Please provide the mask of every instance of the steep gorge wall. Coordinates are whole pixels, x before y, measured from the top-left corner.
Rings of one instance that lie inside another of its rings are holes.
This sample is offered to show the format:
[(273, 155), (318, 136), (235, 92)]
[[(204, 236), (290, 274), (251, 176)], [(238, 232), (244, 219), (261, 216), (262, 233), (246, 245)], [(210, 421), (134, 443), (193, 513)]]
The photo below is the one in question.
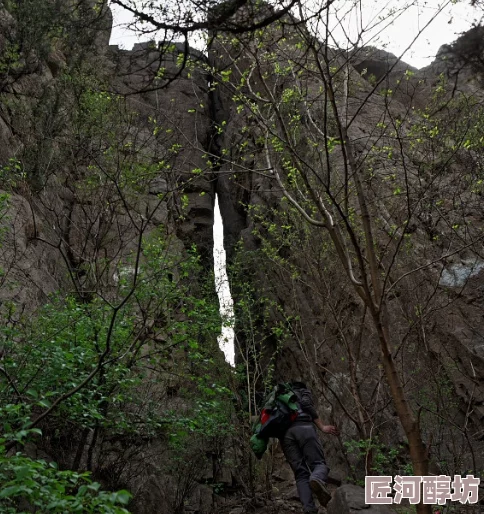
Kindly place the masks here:
[[(81, 191), (88, 167), (100, 164), (107, 176), (120, 178), (125, 169), (147, 176), (140, 179), (138, 198), (131, 198), (125, 206), (138, 216), (147, 216), (151, 228), (165, 224), (187, 248), (196, 243), (206, 266), (211, 266), (214, 184), (203, 155), (209, 149), (211, 130), (207, 75), (203, 72), (185, 73), (167, 89), (158, 90), (152, 79), (161, 66), (169, 73), (174, 73), (180, 49), (162, 53), (151, 47), (152, 43), (139, 45), (131, 52), (109, 46), (112, 19), (108, 10), (105, 16), (93, 23), (91, 35), (79, 28), (84, 47), (79, 48), (79, 41), (58, 45), (43, 57), (35, 47), (31, 52), (31, 59), (38, 59), (27, 69), (5, 76), (1, 116), (0, 147), (4, 186), (12, 189), (8, 222), (14, 225), (10, 240), (4, 247), (4, 262), (9, 271), (6, 281), (16, 286), (5, 296), (30, 310), (46, 301), (48, 294), (70, 287), (66, 274), (79, 283), (82, 266), (94, 263), (101, 254), (110, 258), (126, 256), (136, 247), (137, 230), (123, 209), (100, 213), (97, 209), (95, 192)], [(2, 50), (15, 43), (17, 27), (12, 15), (3, 8), (1, 12), (5, 35)], [(103, 152), (110, 146), (123, 158), (117, 163), (102, 161)], [(91, 73), (97, 76), (91, 92), (80, 82)], [(114, 93), (97, 96), (95, 88), (106, 88)], [(68, 80), (72, 80), (72, 90), (68, 90)]]
[[(275, 378), (303, 377), (318, 392), (320, 412), (325, 420), (339, 424), (346, 440), (368, 438), (372, 416), (384, 448), (405, 440), (383, 381), (376, 336), (358, 296), (347, 282), (335, 252), (328, 250), (328, 241), (321, 229), (307, 227), (291, 210), (268, 166), (263, 143), (264, 131), (257, 124), (257, 114), (234, 101), (240, 87), (255, 104), (261, 98), (259, 109), (270, 103), (271, 93), (277, 95), (294, 88), (296, 72), (278, 75), (274, 62), (283, 65), (308, 59), (290, 45), (290, 29), (281, 37), (276, 28), (274, 34), (214, 44), (210, 62), (228, 75), (230, 69), (231, 84), (219, 90), (216, 123), (225, 127), (216, 144), (229, 156), (219, 169), (218, 188), (228, 250), (233, 261), (246, 259), (250, 264), (234, 275), (233, 291), (236, 298), (247, 300), (239, 281), (252, 283), (252, 300), (265, 297), (272, 306), (259, 335), (261, 360), (275, 365)], [(434, 214), (433, 224), (423, 215), (416, 218), (411, 229), (414, 253), (430, 263), (390, 299), (388, 316), (391, 320), (393, 349), (410, 399), (421, 414), (424, 437), (431, 446), (432, 464), (440, 472), (455, 474), (461, 465), (482, 468), (482, 424), (484, 413), (484, 372), (481, 261), (478, 244), (476, 254), (466, 250), (445, 252), (438, 241), (444, 231)], [(436, 88), (448, 78), (447, 95), (462, 94), (480, 99), (483, 92), (470, 69), (450, 63), (442, 51), (433, 65), (420, 72), (382, 51), (370, 48), (356, 51), (348, 68), (350, 91), (346, 119), (354, 117), (349, 136), (355, 142), (356, 158), (369, 161), (372, 148), (392, 149), (394, 143), (379, 128), (393, 119), (416, 122), (431, 102)], [(463, 151), (430, 189), (431, 198), (459, 199), (466, 226), (472, 226), (477, 239), (484, 217), (479, 196), (456, 189), (456, 178), (463, 170), (480, 177), (480, 158)], [(400, 217), (391, 197), (396, 194), (387, 185), (370, 189), (370, 199), (379, 209), (373, 221), (383, 247)], [(418, 176), (427, 157), (411, 157), (411, 148), (404, 148), (404, 161), (376, 157), (372, 162), (372, 173), (394, 180), (407, 174)], [(336, 444), (328, 452), (337, 477), (346, 475), (355, 457)], [(303, 76), (301, 89), (306, 89), (308, 101), (317, 106), (318, 80)], [(318, 155), (305, 145), (301, 136), (301, 154), (318, 168)], [(245, 329), (239, 309), (239, 337), (242, 341), (242, 355), (252, 343), (243, 339)], [(393, 89), (390, 102), (385, 94), (372, 94), (374, 83), (384, 79), (377, 90)], [(345, 55), (335, 55), (330, 65), (345, 70)], [(430, 305), (428, 313), (419, 321), (415, 305)], [(447, 281), (443, 277), (460, 274), (464, 278)], [(282, 324), (287, 328), (283, 336), (274, 329)], [(333, 157), (332, 166), (342, 169), (342, 162)], [(458, 78), (451, 70), (459, 68)], [(242, 239), (237, 251), (233, 246)]]
[[(204, 71), (186, 71), (169, 87), (158, 90), (152, 76), (162, 67), (172, 74), (181, 51), (178, 47), (162, 52), (145, 43), (128, 52), (109, 45), (112, 20), (109, 11), (97, 13), (88, 2), (75, 3), (87, 12), (49, 12), (50, 3), (31, 5), (41, 29), (29, 21), (29, 12), (8, 11), (0, 2), (0, 55), (4, 58), (23, 38), (32, 37), (17, 57), (20, 63), (10, 70), (3, 59), (0, 74), (0, 188), (2, 192), (1, 305), (3, 320), (12, 327), (28, 325), (50, 303), (62, 311), (69, 296), (81, 306), (98, 303), (98, 308), (122, 301), (134, 280), (136, 257), (143, 264), (158, 247), (164, 252), (153, 268), (146, 271), (154, 289), (160, 276), (162, 288), (137, 298), (149, 308), (136, 314), (141, 329), (125, 351), (126, 356), (139, 341), (137, 373), (145, 378), (130, 391), (139, 400), (109, 405), (110, 417), (168, 417), (170, 412), (190, 412), (190, 394), (196, 386), (185, 376), (197, 376), (200, 359), (193, 361), (174, 325), (188, 323), (184, 308), (190, 292), (200, 297), (211, 278), (214, 187), (209, 165), (203, 156), (209, 150), (211, 130), (207, 76)], [(135, 421), (135, 434), (115, 425), (107, 431), (94, 423), (65, 423), (54, 415), (41, 425), (43, 436), (25, 450), (31, 457), (55, 459), (61, 469), (88, 470), (109, 489), (128, 488), (133, 494), (133, 513), (174, 512), (181, 504), (200, 512), (211, 512), (216, 499), (212, 483), (233, 484), (230, 470), (221, 467), (220, 449), (212, 448), (207, 441), (200, 456), (199, 440), (193, 436), (182, 457), (171, 450), (165, 425), (145, 429)], [(199, 344), (212, 360), (224, 362), (208, 317), (192, 345)], [(15, 347), (0, 350), (1, 359), (10, 365)], [(194, 245), (201, 259), (199, 268), (190, 259)], [(178, 282), (179, 291), (174, 303), (170, 304), (170, 293)], [(55, 376), (45, 377), (50, 387), (62, 387), (62, 380), (52, 386)], [(56, 29), (66, 37), (52, 40)], [(34, 375), (33, 382), (46, 371), (42, 369)], [(149, 306), (158, 304), (162, 308), (151, 311)], [(94, 336), (90, 344), (100, 349)], [(18, 341), (18, 348), (32, 341)], [(215, 372), (209, 382), (215, 383)]]

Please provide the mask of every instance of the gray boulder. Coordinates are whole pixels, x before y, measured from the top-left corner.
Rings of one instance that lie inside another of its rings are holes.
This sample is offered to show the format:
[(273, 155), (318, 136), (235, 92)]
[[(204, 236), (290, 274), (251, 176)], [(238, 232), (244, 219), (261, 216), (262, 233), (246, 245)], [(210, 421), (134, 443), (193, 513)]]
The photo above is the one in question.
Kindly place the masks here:
[(363, 488), (355, 485), (346, 484), (338, 488), (327, 506), (327, 514), (360, 514), (360, 511), (364, 510), (364, 514), (394, 514), (394, 511), (387, 505), (370, 505), (365, 503), (365, 493)]

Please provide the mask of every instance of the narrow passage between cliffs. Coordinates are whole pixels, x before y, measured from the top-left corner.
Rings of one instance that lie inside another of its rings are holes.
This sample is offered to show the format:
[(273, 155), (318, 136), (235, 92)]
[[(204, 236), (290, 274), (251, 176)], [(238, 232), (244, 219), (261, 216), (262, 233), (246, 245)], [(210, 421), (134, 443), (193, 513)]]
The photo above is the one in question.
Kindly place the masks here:
[(225, 359), (231, 366), (235, 366), (234, 333), (233, 325), (234, 323), (234, 317), (233, 300), (231, 295), (227, 272), (226, 271), (226, 255), (223, 238), (223, 224), (218, 201), (218, 197), (216, 194), (214, 209), (214, 226), (213, 230), (214, 246), (213, 250), (214, 262), (215, 284), (220, 306), (220, 311), (222, 318), (222, 325), (221, 334), (218, 338), (219, 346), (224, 353)]

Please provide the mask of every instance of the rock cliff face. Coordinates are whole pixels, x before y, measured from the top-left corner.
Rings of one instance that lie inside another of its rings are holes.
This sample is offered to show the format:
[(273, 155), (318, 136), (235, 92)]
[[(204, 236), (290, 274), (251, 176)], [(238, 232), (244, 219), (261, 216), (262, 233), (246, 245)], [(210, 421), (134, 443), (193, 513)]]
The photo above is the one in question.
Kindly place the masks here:
[[(88, 169), (112, 141), (103, 140), (105, 135), (80, 125), (108, 122), (124, 145), (123, 161), (114, 172), (120, 173), (123, 166), (134, 168), (142, 163), (160, 169), (157, 175), (150, 169), (151, 175), (140, 184), (142, 195), (130, 207), (139, 215), (146, 215), (151, 228), (167, 222), (188, 247), (195, 243), (209, 263), (212, 246), (214, 187), (203, 156), (208, 149), (211, 129), (207, 75), (202, 71), (196, 71), (188, 78), (186, 73), (161, 93), (152, 87), (153, 75), (161, 67), (172, 73), (181, 49), (161, 53), (149, 45), (139, 45), (129, 52), (108, 46), (112, 20), (109, 12), (93, 21), (91, 37), (84, 27), (78, 28), (82, 46), (72, 33), (73, 40), (50, 50), (42, 60), (37, 48), (31, 49), (32, 59), (38, 59), (26, 69), (5, 76), (0, 126), (1, 156), (5, 175), (18, 173), (18, 177), (7, 177), (14, 190), (11, 202), (15, 228), (4, 260), (12, 263), (9, 282), (19, 284), (6, 296), (31, 310), (51, 292), (67, 287), (63, 280), (66, 265), (77, 274), (83, 263), (96, 261), (96, 254), (119, 255), (120, 249), (126, 254), (133, 250), (137, 230), (124, 214), (112, 212), (102, 217), (92, 212), (93, 198), (80, 191), (75, 179), (84, 180), (84, 169)], [(75, 98), (76, 91), (68, 91), (63, 82), (68, 75), (79, 82), (79, 94), (84, 86), (80, 81), (94, 70), (97, 82), (93, 87), (107, 87), (119, 96), (108, 96)], [(14, 17), (3, 8), (2, 23), (13, 41), (18, 37)], [(34, 177), (39, 194), (31, 194), (24, 178), (28, 175)], [(76, 108), (93, 110), (84, 118), (74, 113)], [(118, 110), (110, 121), (108, 110)], [(72, 127), (80, 132), (77, 137), (68, 130)], [(89, 103), (99, 102), (99, 112)], [(5, 41), (3, 51), (13, 42)], [(64, 253), (56, 250), (65, 245)]]
[[(347, 74), (335, 88), (340, 107), (351, 124), (349, 135), (354, 144), (355, 158), (365, 170), (379, 244), (390, 244), (391, 234), (402, 222), (394, 199), (401, 191), (387, 186), (408, 176), (427, 180), (427, 212), (416, 214), (407, 230), (412, 242), (408, 250), (425, 257), (419, 264), (404, 264), (400, 273), (406, 276), (416, 269), (413, 281), (401, 286), (389, 302), (393, 347), (407, 386), (407, 393), (422, 416), (423, 435), (432, 447), (431, 455), (437, 470), (449, 463), (448, 440), (458, 442), (463, 460), (480, 462), (482, 453), (483, 388), (484, 370), (480, 292), (482, 277), (479, 245), (470, 254), (464, 244), (460, 250), (443, 251), (445, 214), (431, 214), (432, 202), (450, 202), (458, 194), (460, 223), (480, 228), (484, 219), (479, 195), (453, 189), (462, 166), (468, 166), (469, 174), (481, 173), (481, 156), (463, 149), (444, 165), (429, 154), (414, 152), (417, 124), (433, 114), (431, 103), (439, 95), (443, 106), (455, 97), (479, 102), (483, 92), (469, 67), (454, 54), (452, 67), (441, 51), (435, 63), (420, 72), (380, 50), (368, 48), (355, 51), (345, 65), (346, 56), (334, 54), (329, 65)], [(328, 242), (321, 230), (307, 226), (290, 209), (265, 157), (264, 132), (256, 125), (265, 104), (284, 111), (284, 94), (304, 90), (306, 106), (298, 108), (299, 130), (314, 141), (315, 124), (326, 115), (315, 107), (324, 100), (324, 85), (312, 76), (307, 54), (301, 54), (284, 39), (270, 37), (215, 45), (211, 52), (212, 65), (231, 70), (234, 86), (221, 89), (217, 98), (216, 123), (225, 127), (216, 144), (230, 156), (220, 168), (217, 186), (229, 246), (242, 239), (237, 258), (257, 261), (257, 266), (242, 267), (244, 280), (253, 284), (256, 298), (264, 297), (275, 307), (271, 309), (265, 333), (261, 328), (262, 358), (273, 358), (276, 378), (304, 377), (319, 394), (321, 411), (325, 419), (337, 422), (349, 438), (365, 438), (368, 413), (375, 408), (382, 427), (382, 450), (392, 441), (405, 442), (393, 410), (383, 407), (389, 400), (381, 384), (382, 376), (376, 363), (380, 357), (375, 334), (362, 303), (346, 281), (336, 253), (327, 250)], [(304, 147), (304, 138), (292, 128), (289, 113), (286, 118), (288, 135), (276, 131), (275, 113), (264, 122), (271, 137), (300, 139), (296, 145), (311, 170), (324, 170), (326, 165), (320, 154)], [(339, 447), (328, 450), (336, 474), (346, 474), (353, 463), (350, 453), (344, 456)], [(233, 101), (242, 83), (254, 104), (261, 97), (257, 110)], [(402, 121), (410, 127), (399, 150), (394, 145)], [(234, 297), (245, 298), (243, 288), (236, 283), (242, 279), (234, 272)], [(288, 332), (283, 344), (274, 334), (274, 327), (284, 325)], [(426, 165), (440, 170), (438, 178), (420, 175)], [(275, 61), (296, 71), (285, 74), (272, 66)], [(242, 310), (238, 310), (240, 335), (245, 333)], [(331, 168), (344, 167), (335, 155), (331, 155)], [(418, 310), (424, 303), (429, 309), (420, 320)], [(387, 183), (379, 188), (373, 178), (379, 176)], [(313, 118), (304, 120), (304, 112), (310, 112), (309, 103), (313, 111)], [(350, 90), (344, 104), (344, 86)], [(228, 252), (236, 262), (234, 246)], [(479, 241), (478, 228), (473, 236)]]
[[(149, 270), (152, 291), (136, 300), (146, 305), (134, 317), (142, 329), (132, 343), (141, 342), (140, 363), (150, 360), (143, 384), (135, 388), (139, 403), (121, 409), (129, 417), (156, 411), (157, 416), (189, 409), (177, 390), (193, 387), (179, 378), (186, 372), (196, 373), (197, 362), (190, 362), (187, 352), (171, 340), (170, 324), (185, 322), (183, 295), (172, 308), (166, 291), (187, 278), (179, 277), (184, 272), (191, 277), (188, 289), (201, 291), (210, 277), (214, 188), (205, 155), (209, 149), (211, 126), (207, 76), (203, 70), (185, 71), (171, 86), (161, 91), (147, 86), (161, 66), (171, 73), (181, 52), (177, 47), (161, 53), (149, 45), (140, 45), (129, 53), (109, 46), (112, 19), (109, 11), (97, 11), (95, 2), (81, 1), (60, 10), (59, 3), (24, 2), (20, 7), (0, 4), (0, 144), (2, 239), (1, 255), (2, 285), (0, 293), (2, 320), (16, 327), (26, 323), (57, 298), (72, 297), (81, 307), (100, 300), (103, 306), (126, 297), (126, 288), (137, 279), (135, 270), (149, 258), (150, 244), (164, 252)], [(220, 469), (218, 453), (207, 445), (203, 456), (187, 446), (182, 457), (169, 452), (167, 438), (159, 429), (154, 436), (146, 430), (136, 437), (115, 428), (107, 432), (91, 424), (82, 429), (56, 422), (42, 424), (43, 440), (27, 451), (31, 457), (53, 456), (62, 469), (89, 470), (107, 487), (114, 489), (125, 487), (133, 491), (132, 512), (173, 512), (185, 504), (200, 512), (212, 512), (213, 483), (232, 485), (230, 471)], [(190, 262), (191, 248), (196, 245), (202, 264), (181, 272), (179, 263)], [(215, 339), (204, 341), (203, 326), (194, 344), (216, 345)], [(2, 340), (2, 366), (15, 350), (5, 350)], [(165, 290), (156, 292), (157, 277), (167, 281)]]
[[(255, 348), (250, 348), (244, 311), (238, 307), (239, 360), (257, 368), (259, 359), (279, 379), (302, 377), (315, 392), (322, 418), (339, 424), (348, 447), (328, 443), (327, 452), (336, 484), (363, 469), (370, 454), (384, 455), (387, 470), (405, 460), (405, 441), (382, 378), (374, 332), (362, 303), (347, 282), (323, 231), (308, 227), (289, 209), (267, 163), (262, 132), (252, 117), (233, 100), (239, 80), (254, 71), (248, 55), (240, 53), (237, 41), (214, 43), (207, 58), (192, 50), (190, 66), (169, 86), (158, 90), (156, 82), (175, 72), (183, 49), (178, 47), (162, 52), (150, 43), (137, 45), (131, 52), (108, 46), (111, 17), (108, 11), (94, 18), (89, 27), (72, 24), (84, 36), (82, 46), (74, 36), (46, 51), (33, 45), (19, 67), (0, 74), (0, 157), (2, 188), (12, 192), (2, 223), (9, 228), (2, 249), (2, 286), (0, 293), (6, 317), (10, 303), (17, 305), (16, 316), (36, 310), (56, 291), (72, 291), (86, 300), (101, 292), (107, 296), (118, 288), (122, 273), (129, 274), (128, 258), (136, 253), (139, 237), (162, 227), (172, 238), (173, 249), (181, 254), (196, 243), (208, 268), (211, 253), (214, 196), (218, 194), (224, 225), (225, 241), (231, 262), (235, 300), (244, 300), (249, 285), (251, 301), (262, 307), (253, 325)], [(378, 243), (383, 245), (402, 217), (392, 200), (399, 177), (407, 173), (429, 183), (424, 201), (430, 206), (407, 229), (414, 237), (405, 252), (424, 255), (427, 265), (415, 272), (415, 278), (396, 287), (388, 305), (394, 331), (392, 346), (409, 395), (418, 410), (436, 471), (450, 474), (483, 467), (484, 376), (483, 259), (463, 245), (461, 251), (443, 248), (450, 219), (437, 219), (440, 202), (458, 202), (469, 232), (483, 230), (484, 216), (479, 196), (470, 196), (454, 182), (464, 168), (468, 177), (481, 177), (482, 165), (478, 151), (460, 151), (449, 164), (435, 161), (425, 170), (426, 149), (418, 155), (407, 146), (400, 148), (403, 161), (370, 154), (372, 147), (397, 152), (390, 136), (375, 127), (404, 118), (415, 125), (421, 114), (408, 114), (427, 105), (449, 67), (441, 51), (435, 64), (419, 72), (378, 49), (363, 49), (350, 56), (345, 72), (355, 88), (348, 97), (347, 116), (354, 119), (350, 132), (359, 159), (369, 165), (365, 178), (371, 189), (374, 176), (384, 176), (385, 185), (375, 185), (370, 199), (380, 213), (376, 225)], [(143, 461), (150, 464), (124, 485), (136, 491), (134, 513), (171, 512), (168, 488), (177, 489), (157, 462), (165, 447), (160, 440), (134, 446), (132, 470)], [(201, 470), (184, 511), (242, 513), (236, 470), (218, 470)], [(269, 485), (246, 505), (258, 512), (292, 512), (297, 505), (292, 479), (277, 450), (266, 472)], [(5, 54), (18, 36), (19, 21), (0, 2), (0, 53)], [(442, 86), (442, 95), (470, 94), (482, 96), (481, 83), (464, 63), (465, 83), (448, 82)], [(276, 44), (272, 37), (263, 49), (283, 65), (304, 57)], [(281, 74), (268, 80), (275, 96), (293, 87), (295, 78)], [(256, 71), (251, 78), (253, 89), (246, 94), (255, 101), (263, 90), (263, 72)], [(303, 76), (308, 99), (322, 94), (317, 80)], [(341, 490), (328, 512), (340, 512), (338, 505), (359, 492)], [(387, 77), (378, 88), (396, 91), (391, 100), (384, 93), (365, 100), (381, 77)], [(376, 428), (380, 436), (373, 446), (361, 447), (354, 441), (368, 440)], [(310, 147), (302, 150), (310, 161), (321, 157)], [(216, 482), (224, 485), (225, 497), (213, 493)], [(86, 465), (92, 456), (80, 452), (78, 464)], [(414, 262), (410, 257), (399, 270), (404, 274)], [(131, 186), (130, 194), (120, 194), (120, 183)], [(65, 465), (74, 457), (67, 449), (62, 457)], [(330, 156), (334, 168), (342, 167), (337, 157)], [(334, 55), (336, 65), (348, 56)], [(437, 167), (443, 178), (433, 178)], [(421, 137), (409, 132), (408, 139)]]
[[(195, 50), (190, 50), (189, 59), (193, 60), (195, 68), (191, 73), (186, 72), (168, 87), (161, 90), (157, 89), (156, 75), (162, 68), (167, 76), (174, 75), (177, 70), (177, 61), (185, 51), (183, 45), (174, 45), (174, 49), (168, 53), (159, 51), (152, 42), (135, 45), (132, 51), (124, 51), (111, 46), (110, 57), (116, 65), (113, 86), (119, 94), (135, 94), (128, 98), (128, 103), (144, 122), (149, 126), (149, 119), (156, 119), (160, 125), (160, 129), (174, 134), (180, 148), (176, 164), (180, 171), (180, 181), (186, 182), (184, 189), (188, 201), (186, 217), (177, 224), (180, 236), (187, 241), (194, 242), (209, 255), (212, 248), (212, 238), (214, 187), (211, 174), (206, 172), (208, 157), (203, 157), (209, 149), (212, 128), (208, 87), (208, 75), (203, 69), (204, 56)], [(201, 170), (198, 176), (193, 174), (193, 170)], [(157, 194), (156, 188), (149, 193)]]

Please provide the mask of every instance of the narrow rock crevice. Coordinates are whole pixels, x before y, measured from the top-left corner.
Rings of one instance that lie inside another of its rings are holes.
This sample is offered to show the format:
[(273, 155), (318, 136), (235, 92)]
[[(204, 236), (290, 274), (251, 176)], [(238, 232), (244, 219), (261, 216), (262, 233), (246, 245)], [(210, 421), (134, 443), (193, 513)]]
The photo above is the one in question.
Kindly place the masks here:
[[(235, 246), (240, 237), (242, 231), (247, 228), (248, 222), (243, 202), (239, 202), (233, 186), (237, 184), (233, 179), (233, 171), (229, 160), (225, 160), (222, 155), (223, 148), (227, 148), (230, 143), (224, 130), (229, 124), (231, 116), (224, 102), (220, 87), (210, 89), (209, 94), (210, 116), (210, 124), (211, 128), (209, 152), (216, 157), (213, 169), (215, 194), (217, 194), (224, 228), (224, 244), (227, 255), (227, 261), (230, 262), (233, 258)], [(216, 53), (213, 48), (209, 46), (209, 67), (215, 67)], [(209, 80), (213, 82), (213, 76)]]

